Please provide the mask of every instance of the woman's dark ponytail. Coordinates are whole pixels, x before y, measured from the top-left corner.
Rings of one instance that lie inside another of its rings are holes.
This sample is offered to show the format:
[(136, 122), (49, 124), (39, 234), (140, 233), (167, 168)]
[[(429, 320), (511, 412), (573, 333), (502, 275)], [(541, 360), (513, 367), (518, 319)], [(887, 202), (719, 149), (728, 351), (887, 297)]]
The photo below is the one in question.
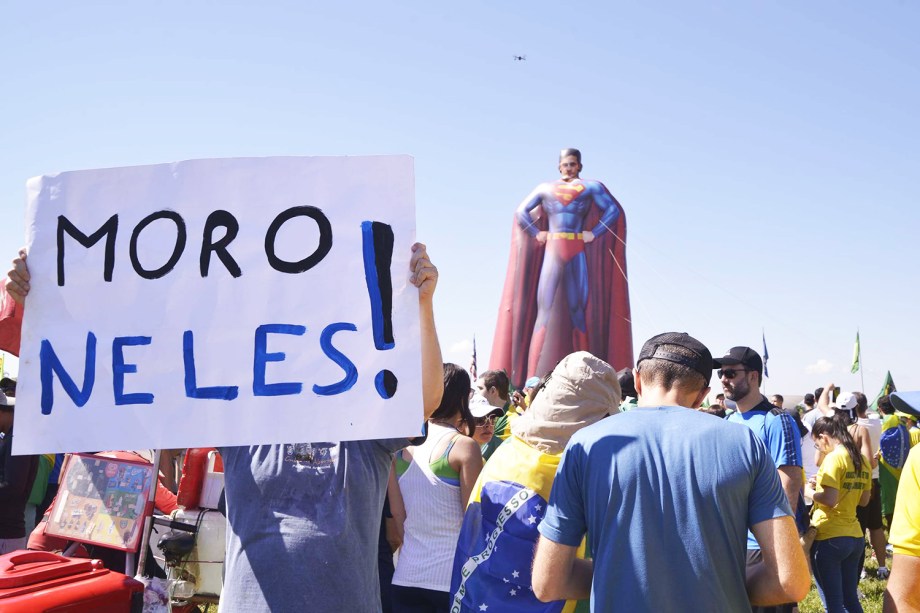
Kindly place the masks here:
[(822, 417), (816, 420), (812, 430), (812, 438), (815, 439), (821, 435), (827, 435), (842, 444), (847, 451), (851, 458), (855, 467), (857, 473), (861, 472), (863, 465), (863, 457), (858, 446), (848, 430), (848, 420), (839, 418), (836, 416), (832, 418), (826, 417)]

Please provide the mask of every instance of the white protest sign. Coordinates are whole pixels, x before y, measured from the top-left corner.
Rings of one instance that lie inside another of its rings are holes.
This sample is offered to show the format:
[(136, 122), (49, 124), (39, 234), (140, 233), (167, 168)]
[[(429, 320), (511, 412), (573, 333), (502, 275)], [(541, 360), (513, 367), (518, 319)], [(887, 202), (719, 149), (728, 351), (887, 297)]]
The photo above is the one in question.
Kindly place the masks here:
[(407, 156), (213, 159), (150, 166), (66, 172), (28, 181), (27, 245), (31, 283), (23, 327), (14, 452), (18, 454), (117, 449), (164, 448), (353, 440), (417, 435), (422, 424), (418, 291), (410, 284), (408, 265), (415, 236), (413, 159)]

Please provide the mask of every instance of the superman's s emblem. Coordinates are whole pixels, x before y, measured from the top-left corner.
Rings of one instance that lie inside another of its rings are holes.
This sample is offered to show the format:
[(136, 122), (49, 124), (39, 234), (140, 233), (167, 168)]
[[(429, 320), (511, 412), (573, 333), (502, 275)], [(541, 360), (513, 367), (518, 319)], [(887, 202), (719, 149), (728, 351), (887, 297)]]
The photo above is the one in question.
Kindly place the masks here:
[(570, 183), (558, 180), (554, 186), (553, 193), (557, 200), (564, 205), (567, 205), (575, 199), (585, 190), (585, 186), (581, 182), (575, 183)]

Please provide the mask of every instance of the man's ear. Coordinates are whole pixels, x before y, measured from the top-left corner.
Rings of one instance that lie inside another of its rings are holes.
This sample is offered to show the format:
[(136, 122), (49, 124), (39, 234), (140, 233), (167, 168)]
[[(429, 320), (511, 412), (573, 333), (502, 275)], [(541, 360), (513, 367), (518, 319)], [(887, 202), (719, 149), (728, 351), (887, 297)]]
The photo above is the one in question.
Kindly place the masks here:
[(637, 398), (642, 397), (642, 385), (640, 376), (639, 372), (637, 368), (633, 368), (632, 372), (634, 380), (634, 386), (636, 390), (637, 394)]
[(690, 408), (697, 409), (701, 406), (703, 401), (709, 393), (711, 391), (711, 387), (708, 386), (701, 390), (698, 394), (695, 400)]

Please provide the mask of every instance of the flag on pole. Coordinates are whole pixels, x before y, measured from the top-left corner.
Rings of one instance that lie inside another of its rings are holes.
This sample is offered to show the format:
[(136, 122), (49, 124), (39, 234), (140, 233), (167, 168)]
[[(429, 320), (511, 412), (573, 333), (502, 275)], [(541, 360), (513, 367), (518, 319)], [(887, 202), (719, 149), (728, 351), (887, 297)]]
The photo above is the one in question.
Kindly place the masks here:
[(769, 357), (768, 351), (763, 330), (762, 329), (763, 352), (763, 358), (764, 376), (769, 377), (767, 365)]
[(478, 377), (477, 368), (477, 358), (476, 345), (475, 334), (473, 337), (473, 346), (471, 359), (471, 363), (469, 371), (471, 380), (475, 381)]
[(882, 387), (871, 405), (872, 410), (877, 408), (878, 399), (893, 392), (898, 391), (891, 375), (890, 371), (887, 371)]
[(854, 374), (860, 370), (860, 345), (859, 332), (857, 332), (853, 355), (853, 359), (850, 372)]

